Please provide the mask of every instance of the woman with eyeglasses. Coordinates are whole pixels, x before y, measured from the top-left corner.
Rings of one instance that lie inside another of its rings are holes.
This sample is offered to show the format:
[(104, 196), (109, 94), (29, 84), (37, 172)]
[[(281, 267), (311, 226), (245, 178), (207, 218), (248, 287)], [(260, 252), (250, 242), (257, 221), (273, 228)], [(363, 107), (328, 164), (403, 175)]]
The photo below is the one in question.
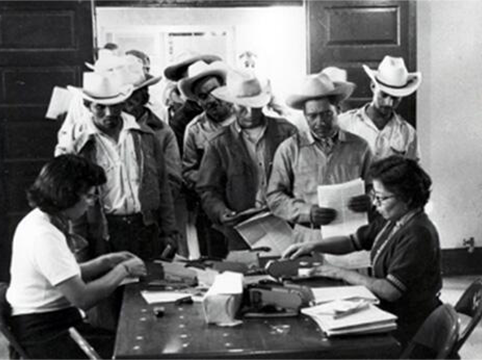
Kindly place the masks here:
[(82, 324), (81, 310), (88, 309), (112, 293), (124, 279), (130, 276), (136, 277), (146, 275), (146, 269), (143, 261), (129, 252), (121, 252), (104, 255), (84, 263), (78, 264), (69, 245), (68, 222), (81, 217), (96, 198), (95, 187), (105, 183), (106, 179), (103, 169), (81, 157), (73, 155), (62, 155), (53, 159), (46, 164), (27, 193), (29, 203), (34, 209), (23, 218), (18, 225), (13, 238), (11, 268), (10, 267), (11, 280), (6, 296), (11, 308), (10, 319), (13, 333), (30, 358), (62, 358), (69, 359), (86, 357), (79, 347), (69, 336), (68, 329)]
[(402, 344), (406, 345), (429, 314), (441, 303), (438, 296), (442, 286), (440, 245), (437, 230), (424, 211), (424, 207), (429, 200), (431, 184), (431, 179), (416, 161), (396, 156), (391, 156), (372, 164), (370, 171), (373, 182), (372, 201), (381, 217), (369, 224), (360, 228), (353, 235), (328, 238), (318, 242), (291, 245), (284, 253), (282, 257), (293, 258), (313, 252), (336, 254), (345, 254), (360, 250), (371, 250), (371, 276), (366, 276), (354, 271), (327, 265), (323, 265), (316, 269), (316, 274), (344, 281), (354, 285), (364, 285), (379, 297), (381, 308), (398, 316), (396, 336)]

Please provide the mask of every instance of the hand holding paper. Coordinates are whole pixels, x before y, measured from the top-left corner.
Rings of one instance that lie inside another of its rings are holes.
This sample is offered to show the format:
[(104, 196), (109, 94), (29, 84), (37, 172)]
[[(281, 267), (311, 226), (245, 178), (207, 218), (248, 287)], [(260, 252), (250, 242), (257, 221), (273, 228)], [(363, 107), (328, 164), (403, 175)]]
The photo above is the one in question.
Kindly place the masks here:
[(332, 221), (336, 219), (337, 215), (337, 213), (335, 209), (323, 207), (320, 207), (316, 205), (311, 206), (310, 215), (310, 219), (312, 224), (316, 226), (327, 225), (331, 223)]

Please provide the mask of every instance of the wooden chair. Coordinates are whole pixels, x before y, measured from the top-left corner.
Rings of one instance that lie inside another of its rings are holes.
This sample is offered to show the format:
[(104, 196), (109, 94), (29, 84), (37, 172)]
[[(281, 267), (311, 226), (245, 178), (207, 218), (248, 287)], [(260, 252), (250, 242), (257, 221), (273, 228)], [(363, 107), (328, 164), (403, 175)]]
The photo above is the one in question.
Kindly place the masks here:
[(448, 304), (444, 304), (435, 309), (425, 321), (405, 349), (400, 358), (405, 359), (446, 359), (452, 354), (454, 347), (458, 339), (459, 327), (458, 315), (452, 305)]
[(472, 283), (462, 295), (454, 307), (456, 312), (467, 316), (471, 318), (467, 325), (462, 329), (458, 340), (454, 348), (454, 353), (459, 351), (468, 338), (480, 321), (482, 317), (482, 278), (478, 278)]
[(11, 359), (18, 359), (20, 358), (27, 359), (28, 357), (26, 353), (22, 347), (21, 347), (13, 333), (12, 333), (9, 321), (11, 310), (10, 306), (6, 299), (6, 293), (8, 286), (8, 284), (4, 282), (0, 282), (0, 332), (2, 333), (9, 343), (9, 351)]

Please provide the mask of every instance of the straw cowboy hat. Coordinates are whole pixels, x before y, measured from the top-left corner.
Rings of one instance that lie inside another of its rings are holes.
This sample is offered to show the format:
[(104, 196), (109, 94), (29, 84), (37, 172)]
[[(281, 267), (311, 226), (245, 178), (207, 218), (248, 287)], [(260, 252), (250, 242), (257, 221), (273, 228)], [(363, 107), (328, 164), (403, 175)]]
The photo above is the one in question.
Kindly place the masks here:
[(333, 81), (337, 81), (346, 82), (347, 80), (347, 71), (343, 69), (338, 68), (338, 67), (331, 66), (323, 69), (321, 73), (328, 75), (329, 78)]
[(193, 92), (193, 88), (195, 83), (200, 80), (209, 76), (218, 77), (222, 79), (224, 84), (227, 73), (227, 67), (224, 63), (220, 61), (216, 61), (209, 64), (204, 61), (200, 60), (190, 65), (187, 70), (187, 77), (181, 80), (178, 85), (179, 89), (183, 95), (187, 98), (193, 100), (197, 100), (196, 96)]
[(302, 110), (306, 101), (328, 97), (335, 97), (336, 101), (339, 102), (348, 98), (352, 93), (356, 85), (350, 82), (336, 81), (332, 81), (328, 75), (323, 73), (318, 74), (311, 74), (306, 77), (298, 94), (288, 96), (286, 100), (287, 105), (295, 109)]
[(148, 74), (144, 71), (144, 64), (137, 56), (130, 54), (125, 55), (125, 66), (119, 70), (124, 73), (123, 76), (125, 76), (125, 83), (134, 85), (134, 91), (135, 91), (141, 88), (151, 86), (159, 82), (162, 78), (162, 76), (155, 76)]
[(192, 52), (181, 54), (176, 62), (165, 68), (164, 72), (164, 76), (168, 79), (172, 81), (178, 81), (185, 77), (188, 67), (194, 63), (199, 61), (203, 61), (208, 64), (217, 61), (222, 61), (221, 57), (216, 55), (202, 54), (198, 54)]
[(125, 84), (121, 76), (117, 73), (112, 72), (108, 73), (88, 72), (83, 73), (83, 88), (68, 86), (69, 90), (80, 94), (83, 99), (96, 103), (104, 105), (114, 105), (125, 101), (132, 94), (133, 86)]
[(421, 72), (409, 73), (405, 65), (403, 58), (397, 57), (385, 56), (381, 63), (379, 65), (378, 70), (373, 70), (363, 64), (363, 68), (371, 79), (383, 92), (396, 97), (404, 97), (409, 95), (416, 91), (420, 85), (422, 77)]
[(261, 108), (268, 104), (271, 98), (271, 89), (268, 81), (263, 87), (258, 77), (257, 79), (253, 74), (236, 70), (228, 72), (225, 86), (214, 89), (211, 93), (214, 97), (227, 102), (252, 108)]

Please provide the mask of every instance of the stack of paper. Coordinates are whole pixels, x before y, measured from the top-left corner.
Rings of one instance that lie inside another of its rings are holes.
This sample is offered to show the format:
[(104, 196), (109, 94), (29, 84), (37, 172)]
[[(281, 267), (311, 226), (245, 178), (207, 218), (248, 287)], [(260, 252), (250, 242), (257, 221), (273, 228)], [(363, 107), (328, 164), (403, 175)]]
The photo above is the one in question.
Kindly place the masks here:
[(314, 296), (314, 302), (317, 304), (338, 300), (355, 299), (362, 299), (369, 302), (374, 304), (378, 304), (379, 300), (367, 287), (360, 285), (350, 285), (346, 286), (339, 286), (327, 287), (311, 288)]
[(395, 330), (397, 317), (394, 315), (380, 309), (374, 305), (367, 302), (362, 305), (358, 300), (351, 306), (347, 305), (347, 300), (330, 302), (302, 309), (302, 313), (312, 318), (318, 325), (328, 336), (364, 334), (384, 332)]

